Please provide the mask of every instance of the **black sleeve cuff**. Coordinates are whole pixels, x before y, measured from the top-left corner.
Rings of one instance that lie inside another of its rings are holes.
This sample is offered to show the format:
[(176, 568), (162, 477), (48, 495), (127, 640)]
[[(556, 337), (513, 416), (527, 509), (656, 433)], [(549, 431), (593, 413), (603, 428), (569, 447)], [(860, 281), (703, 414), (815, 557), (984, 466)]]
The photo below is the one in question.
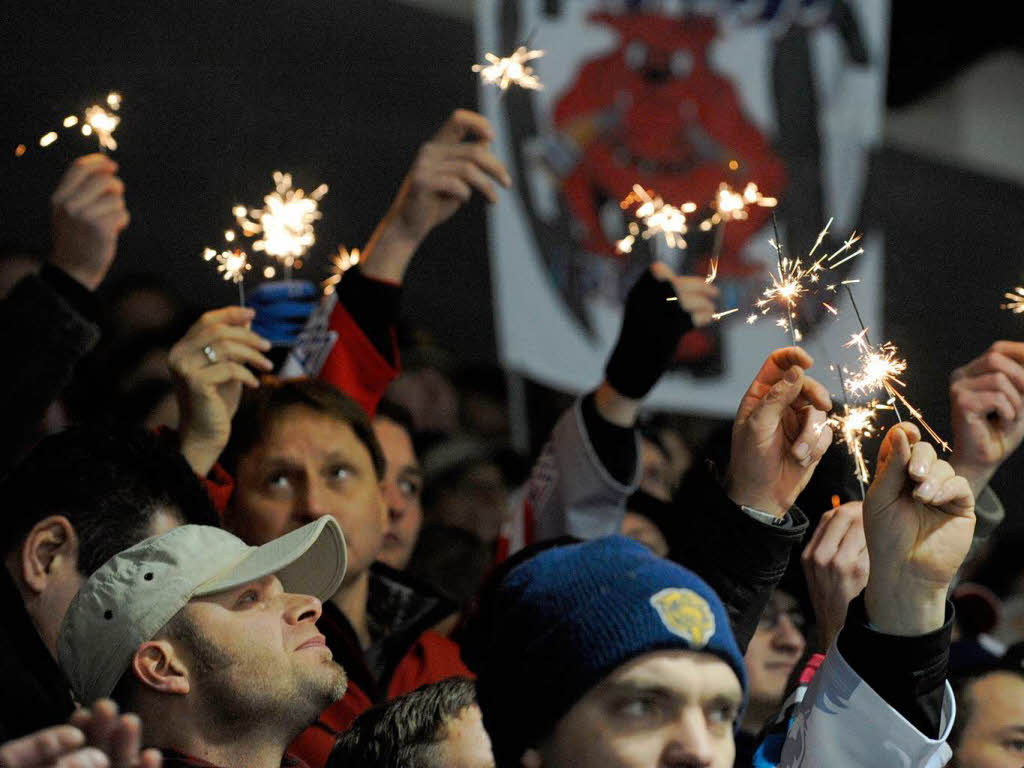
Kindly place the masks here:
[(952, 604), (947, 602), (945, 623), (941, 628), (925, 635), (908, 637), (883, 634), (870, 627), (862, 593), (850, 603), (846, 622), (837, 639), (838, 650), (849, 665), (872, 689), (920, 731), (931, 738), (937, 738), (940, 733), (942, 707), (948, 670), (954, 613)]
[(635, 477), (638, 458), (634, 429), (615, 425), (603, 418), (597, 410), (594, 392), (583, 397), (581, 408), (585, 428), (591, 444), (605, 470), (618, 482), (623, 485), (629, 485)]
[(78, 313), (84, 318), (92, 323), (99, 324), (101, 316), (101, 307), (95, 295), (88, 289), (61, 269), (46, 262), (41, 269), (39, 275), (40, 279), (56, 292)]
[(346, 272), (337, 287), (337, 299), (345, 308), (362, 331), (370, 340), (381, 355), (393, 365), (397, 363), (394, 351), (393, 329), (398, 320), (401, 289), (398, 285), (366, 277), (357, 265)]

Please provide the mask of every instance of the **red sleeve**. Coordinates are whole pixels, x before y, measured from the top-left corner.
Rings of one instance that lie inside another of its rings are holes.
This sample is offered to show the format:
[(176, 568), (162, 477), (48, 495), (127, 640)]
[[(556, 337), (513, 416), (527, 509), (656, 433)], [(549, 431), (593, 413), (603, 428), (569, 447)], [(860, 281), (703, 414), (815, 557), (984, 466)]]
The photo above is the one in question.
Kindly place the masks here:
[(395, 366), (385, 359), (355, 321), (343, 304), (339, 302), (332, 312), (329, 323), (331, 329), (339, 335), (320, 371), (319, 378), (333, 385), (354, 399), (372, 419), (380, 400), (388, 386), (397, 376), (400, 369), (398, 347), (394, 329), (389, 329)]
[(206, 476), (199, 478), (204, 486), (218, 516), (222, 523), (225, 512), (235, 489), (235, 479), (217, 462)]

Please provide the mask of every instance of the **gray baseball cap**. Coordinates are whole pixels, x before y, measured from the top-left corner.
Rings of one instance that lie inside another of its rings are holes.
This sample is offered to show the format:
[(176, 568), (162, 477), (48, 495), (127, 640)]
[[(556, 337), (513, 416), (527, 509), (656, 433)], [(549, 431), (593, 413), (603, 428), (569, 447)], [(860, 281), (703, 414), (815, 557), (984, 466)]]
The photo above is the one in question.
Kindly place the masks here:
[(328, 515), (259, 547), (247, 546), (241, 539), (220, 528), (189, 524), (145, 540), (111, 558), (90, 577), (73, 599), (60, 626), (57, 642), (58, 662), (68, 678), (77, 699), (85, 705), (110, 694), (125, 671), (139, 645), (152, 639), (191, 599), (226, 591), (276, 573), (286, 592), (312, 595), (324, 601), (334, 595), (343, 580), (347, 559), (344, 536), (336, 520)]

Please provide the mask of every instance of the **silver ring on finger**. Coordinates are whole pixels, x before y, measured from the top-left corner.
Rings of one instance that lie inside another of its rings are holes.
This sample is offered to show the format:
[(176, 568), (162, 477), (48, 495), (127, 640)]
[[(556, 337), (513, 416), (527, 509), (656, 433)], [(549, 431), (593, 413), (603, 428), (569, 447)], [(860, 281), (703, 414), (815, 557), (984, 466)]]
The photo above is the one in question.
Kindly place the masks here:
[(204, 355), (207, 359), (210, 364), (214, 364), (218, 362), (218, 356), (216, 351), (211, 345), (207, 345), (203, 347), (202, 351)]

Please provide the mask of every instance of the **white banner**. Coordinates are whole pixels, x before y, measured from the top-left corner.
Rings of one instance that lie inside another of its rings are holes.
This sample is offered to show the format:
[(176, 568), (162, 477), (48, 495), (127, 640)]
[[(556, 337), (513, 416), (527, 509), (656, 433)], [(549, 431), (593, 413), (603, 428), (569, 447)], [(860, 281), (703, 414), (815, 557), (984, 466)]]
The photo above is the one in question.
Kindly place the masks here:
[[(705, 274), (714, 234), (698, 231), (721, 181), (740, 189), (753, 180), (764, 194), (778, 196), (780, 237), (786, 256), (805, 256), (828, 218), (835, 218), (822, 249), (836, 250), (859, 223), (870, 151), (881, 140), (889, 11), (887, 0), (837, 1), (656, 3), (573, 0), (481, 0), (478, 9), (479, 62), (488, 51), (504, 57), (521, 45), (546, 52), (530, 63), (544, 86), (542, 90), (482, 86), (481, 105), (497, 131), (496, 151), (511, 171), (516, 185), (490, 210), (489, 231), (499, 354), (504, 365), (543, 384), (575, 393), (598, 384), (619, 327), (622, 299), (633, 280), (656, 257), (687, 273)], [(648, 398), (652, 407), (731, 417), (747, 384), (771, 349), (789, 344), (789, 334), (775, 324), (778, 312), (747, 323), (776, 263), (768, 208), (752, 207), (750, 219), (726, 226), (717, 282), (723, 294), (719, 308), (740, 310), (683, 340), (676, 365)], [(855, 356), (842, 346), (859, 327), (843, 288), (831, 293), (822, 285), (801, 301), (797, 324), (805, 347), (817, 360), (815, 372), (835, 393), (840, 388), (825, 369), (828, 362), (852, 362)], [(616, 255), (615, 246), (631, 219), (618, 205), (636, 182), (676, 205), (695, 201), (685, 250), (668, 248), (660, 238), (639, 239), (630, 254)], [(874, 339), (881, 341), (882, 233), (868, 232), (860, 243), (865, 253), (822, 277), (822, 284), (851, 280), (858, 308)], [(823, 301), (840, 310), (837, 317), (821, 305)]]

